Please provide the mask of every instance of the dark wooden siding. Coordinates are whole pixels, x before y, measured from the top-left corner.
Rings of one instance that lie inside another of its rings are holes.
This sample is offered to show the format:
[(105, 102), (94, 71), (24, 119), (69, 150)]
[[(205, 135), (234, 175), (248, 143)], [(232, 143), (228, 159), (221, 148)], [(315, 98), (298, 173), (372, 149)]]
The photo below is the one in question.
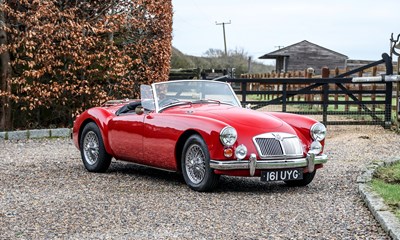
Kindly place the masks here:
[[(323, 67), (327, 67), (333, 69), (337, 67), (344, 68), (346, 63), (347, 56), (328, 49), (315, 44), (305, 40), (303, 41), (281, 49), (265, 55), (259, 58), (262, 59), (276, 59), (277, 71), (295, 71), (302, 70), (312, 67), (318, 75)], [(284, 64), (284, 59), (286, 59), (286, 64)]]
[(328, 68), (332, 69), (336, 67), (343, 68), (345, 64), (347, 57), (325, 49), (313, 44), (299, 44), (292, 47), (286, 54), (289, 56), (287, 66), (287, 70), (290, 71), (304, 69), (311, 67), (318, 71), (323, 67), (327, 66)]

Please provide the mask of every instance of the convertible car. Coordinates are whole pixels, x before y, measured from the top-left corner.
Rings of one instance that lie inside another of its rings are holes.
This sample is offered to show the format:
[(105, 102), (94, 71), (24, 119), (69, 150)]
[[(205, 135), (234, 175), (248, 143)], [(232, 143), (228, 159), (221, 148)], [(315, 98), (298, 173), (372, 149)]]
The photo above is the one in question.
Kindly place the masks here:
[(182, 80), (156, 83), (141, 86), (141, 99), (133, 100), (112, 100), (102, 106), (89, 109), (76, 118), (73, 129), (73, 142), (80, 151), (84, 166), (89, 172), (106, 172), (113, 158), (160, 169), (182, 173), (185, 182), (192, 189), (198, 191), (210, 191), (217, 187), (220, 175), (259, 177), (261, 181), (283, 181), (290, 186), (305, 186), (313, 180), (317, 170), (327, 162), (327, 155), (323, 154), (323, 149), (326, 130), (324, 125), (308, 117), (285, 113), (273, 112), (266, 113), (242, 107), (230, 84), (216, 81), (194, 80)]

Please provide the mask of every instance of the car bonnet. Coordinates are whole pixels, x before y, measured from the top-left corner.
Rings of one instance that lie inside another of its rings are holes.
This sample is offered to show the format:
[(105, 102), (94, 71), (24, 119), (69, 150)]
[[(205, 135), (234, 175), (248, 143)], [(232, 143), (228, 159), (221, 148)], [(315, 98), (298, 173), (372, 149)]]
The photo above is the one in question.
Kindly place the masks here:
[(196, 115), (218, 120), (224, 122), (229, 125), (236, 127), (250, 127), (268, 129), (277, 129), (282, 127), (287, 124), (282, 121), (282, 120), (267, 113), (233, 106), (226, 105), (204, 104), (197, 105), (188, 105), (171, 109), (168, 113), (184, 113), (192, 115)]

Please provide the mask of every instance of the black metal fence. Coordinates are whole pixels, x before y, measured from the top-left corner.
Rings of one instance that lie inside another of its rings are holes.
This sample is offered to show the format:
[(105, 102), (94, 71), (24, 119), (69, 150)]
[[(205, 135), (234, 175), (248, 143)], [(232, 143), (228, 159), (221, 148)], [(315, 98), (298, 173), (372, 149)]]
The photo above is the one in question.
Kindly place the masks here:
[(280, 111), (306, 115), (320, 116), (323, 123), (327, 125), (380, 125), (386, 128), (390, 127), (392, 120), (393, 82), (386, 82), (382, 80), (381, 82), (352, 82), (353, 76), (357, 73), (380, 64), (385, 64), (386, 68), (386, 75), (393, 75), (393, 70), (391, 58), (386, 54), (381, 54), (383, 59), (334, 77), (310, 78), (285, 78), (263, 79), (239, 79), (223, 78), (217, 80), (231, 83), (243, 106), (248, 106), (254, 109), (269, 111)]

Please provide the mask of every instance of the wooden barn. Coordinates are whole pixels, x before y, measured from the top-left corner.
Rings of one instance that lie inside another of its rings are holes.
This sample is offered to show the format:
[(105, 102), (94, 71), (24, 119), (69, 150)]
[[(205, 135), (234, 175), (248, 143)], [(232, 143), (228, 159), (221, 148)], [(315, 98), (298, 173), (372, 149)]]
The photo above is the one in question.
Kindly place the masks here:
[(319, 74), (322, 67), (327, 67), (333, 69), (337, 67), (344, 68), (346, 64), (347, 56), (323, 47), (305, 40), (300, 42), (280, 49), (264, 55), (258, 58), (261, 59), (276, 59), (276, 72), (282, 72), (302, 70), (306, 69), (310, 67), (314, 69), (316, 74)]

